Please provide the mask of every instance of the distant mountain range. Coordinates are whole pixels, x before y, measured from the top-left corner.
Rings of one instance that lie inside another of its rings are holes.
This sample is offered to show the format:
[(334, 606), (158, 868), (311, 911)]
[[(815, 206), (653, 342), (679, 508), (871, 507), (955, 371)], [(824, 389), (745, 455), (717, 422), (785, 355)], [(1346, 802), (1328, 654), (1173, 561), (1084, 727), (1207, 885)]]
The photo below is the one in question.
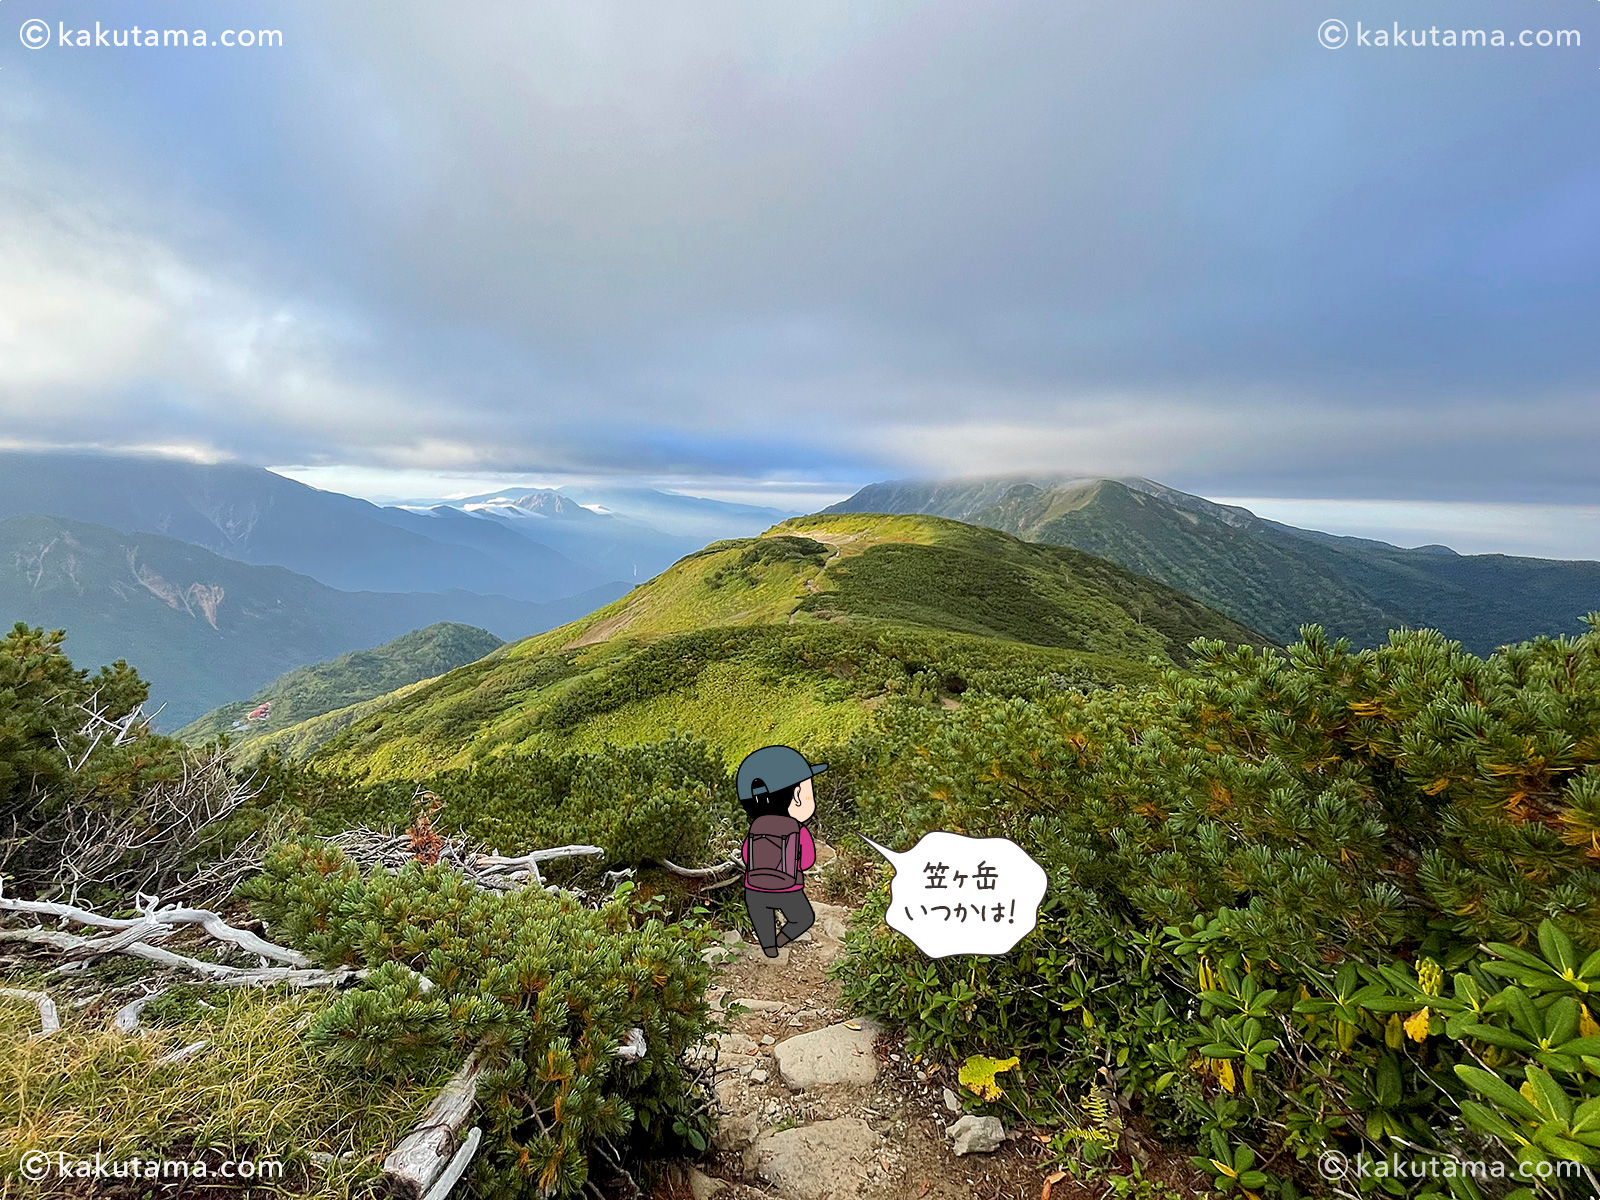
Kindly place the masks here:
[(176, 736), (196, 743), (226, 734), (237, 749), (246, 750), (252, 741), (285, 728), (441, 674), (481, 658), (506, 643), (486, 630), (464, 625), (442, 622), (405, 634), (382, 645), (345, 654), (333, 660), (295, 668), (243, 700), (232, 702), (212, 711), (177, 732)]
[(121, 531), (57, 517), (25, 516), (0, 519), (0, 618), (68, 630), (68, 651), (81, 665), (94, 666), (121, 658), (131, 662), (152, 685), (152, 706), (165, 705), (158, 725), (170, 730), (226, 702), (241, 699), (291, 668), (382, 643), (409, 631), (446, 619), (484, 628), (513, 639), (562, 624), (627, 591), (626, 585), (614, 582), (559, 601), (539, 603), (455, 590), (436, 593), (343, 592), (282, 567), (245, 564), (171, 537)]
[(614, 576), (575, 562), (553, 549), (488, 521), (442, 521), (310, 487), (259, 468), (226, 464), (208, 465), (161, 458), (17, 452), (0, 454), (0, 517), (39, 514), (68, 518), (132, 533), (155, 533), (187, 542), (242, 563), (282, 566), (344, 591), (437, 592), (453, 588), (532, 601), (550, 600), (589, 590)]
[(238, 562), (283, 566), (344, 591), (433, 592), (455, 589), (539, 602), (574, 595), (609, 581), (641, 582), (714, 538), (755, 534), (793, 513), (632, 488), (586, 490), (583, 494), (523, 487), (461, 500), (428, 500), (388, 508), (338, 493), (319, 490), (260, 468), (231, 464), (202, 464), (167, 458), (50, 452), (0, 452), (0, 517), (36, 514), (68, 518), (132, 533), (155, 533), (186, 541)]
[(1030, 541), (1075, 547), (1182, 590), (1284, 644), (1296, 640), (1300, 625), (1314, 622), (1361, 645), (1377, 645), (1393, 628), (1435, 627), (1479, 654), (1538, 635), (1576, 634), (1585, 613), (1600, 609), (1600, 563), (1456, 553), (1441, 545), (1406, 549), (1375, 541), (1296, 529), (1144, 479), (999, 479), (889, 482), (869, 485), (827, 513), (925, 513), (998, 529)]
[(715, 539), (753, 535), (796, 513), (678, 495), (645, 488), (564, 488), (557, 489), (511, 488), (461, 499), (416, 502), (403, 506), (404, 511), (428, 517), (459, 520), (468, 516), (510, 528), (608, 576), (633, 582), (648, 579), (678, 559)]
[(18, 620), (68, 630), (74, 657), (87, 664), (126, 658), (151, 679), (163, 729), (182, 724), (225, 702), (238, 702), (288, 669), (368, 647), (438, 621), (462, 621), (511, 639), (549, 628), (603, 604), (719, 535), (757, 533), (787, 513), (640, 489), (601, 489), (584, 496), (529, 487), (458, 501), (387, 507), (311, 487), (256, 467), (127, 455), (0, 451), (0, 628)]

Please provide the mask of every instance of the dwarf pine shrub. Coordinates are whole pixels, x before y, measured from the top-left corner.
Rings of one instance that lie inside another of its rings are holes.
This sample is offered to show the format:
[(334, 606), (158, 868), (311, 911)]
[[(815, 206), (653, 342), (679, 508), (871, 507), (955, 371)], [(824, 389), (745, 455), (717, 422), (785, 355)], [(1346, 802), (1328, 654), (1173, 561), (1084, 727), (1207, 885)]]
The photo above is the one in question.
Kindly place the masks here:
[[(1587, 991), (1600, 946), (1600, 617), (1582, 638), (1541, 639), (1479, 659), (1432, 631), (1395, 633), (1387, 645), (1358, 653), (1309, 626), (1287, 655), (1197, 642), (1198, 674), (1170, 673), (1152, 690), (1029, 700), (969, 698), (957, 714), (903, 706), (887, 714), (877, 773), (860, 777), (855, 800), (865, 833), (902, 848), (932, 828), (1015, 839), (1046, 867), (1052, 881), (1035, 931), (1005, 958), (928, 961), (880, 924), (860, 921), (840, 973), (849, 1000), (908, 1028), (919, 1047), (1023, 1057), (1021, 1069), (1004, 1080), (1006, 1103), (1045, 1120), (1057, 1115), (1058, 1099), (1110, 1076), (1125, 1103), (1164, 1131), (1198, 1138), (1220, 1188), (1294, 1195), (1297, 1187), (1327, 1190), (1309, 1166), (1325, 1149), (1382, 1159), (1394, 1151), (1600, 1166), (1600, 1101), (1591, 1105), (1600, 1068), (1595, 1002)], [(1507, 982), (1508, 961), (1538, 984)], [(1577, 1185), (1533, 1178), (1528, 1186), (1553, 1190)], [(866, 915), (882, 915), (881, 890)]]
[[(323, 964), (371, 967), (365, 983), (322, 1009), (307, 1036), (338, 1058), (377, 1074), (398, 1076), (478, 1051), (491, 1066), (478, 1091), (486, 1142), (473, 1171), (476, 1193), (483, 1196), (569, 1196), (582, 1190), (596, 1162), (622, 1163), (646, 1150), (705, 1143), (704, 1099), (679, 1062), (685, 1050), (704, 1035), (709, 1017), (704, 995), (709, 971), (700, 956), (710, 935), (694, 924), (666, 924), (635, 909), (625, 891), (597, 909), (586, 908), (569, 893), (553, 894), (537, 887), (506, 894), (486, 892), (441, 866), (363, 871), (334, 847), (305, 839), (279, 845), (243, 891), (278, 940), (297, 945)], [(616, 1056), (634, 1028), (643, 1032), (647, 1052), (636, 1062)]]

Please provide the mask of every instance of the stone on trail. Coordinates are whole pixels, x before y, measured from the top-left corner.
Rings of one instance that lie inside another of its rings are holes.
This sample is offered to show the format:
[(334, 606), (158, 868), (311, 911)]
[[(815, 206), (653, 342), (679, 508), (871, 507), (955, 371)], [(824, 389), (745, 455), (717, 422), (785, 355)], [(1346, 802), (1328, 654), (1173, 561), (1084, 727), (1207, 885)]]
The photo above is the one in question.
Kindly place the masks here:
[(989, 1153), (998, 1149), (1005, 1142), (1005, 1131), (1002, 1123), (998, 1117), (966, 1115), (947, 1128), (947, 1134), (953, 1141), (954, 1153), (959, 1156), (975, 1153)]
[(754, 1114), (742, 1113), (723, 1116), (713, 1136), (713, 1143), (718, 1149), (730, 1152), (739, 1152), (752, 1144), (756, 1139), (760, 1131), (760, 1126)]
[(834, 1119), (764, 1134), (744, 1154), (745, 1175), (770, 1184), (790, 1200), (855, 1200), (867, 1189), (872, 1177), (865, 1163), (879, 1147), (880, 1137), (859, 1117)]
[(694, 1200), (708, 1200), (731, 1187), (727, 1182), (707, 1175), (691, 1165), (688, 1169), (687, 1183)]
[[(836, 1084), (870, 1084), (877, 1077), (877, 1060), (873, 1047), (880, 1029), (870, 1021), (837, 1024), (786, 1039), (771, 1047), (774, 1061), (785, 1084), (793, 1090)], [(858, 1028), (849, 1028), (849, 1024), (857, 1024)]]
[(942, 1094), (943, 1103), (950, 1112), (958, 1114), (962, 1112), (962, 1104), (960, 1099), (952, 1089), (945, 1087)]
[(754, 1013), (771, 1013), (781, 1011), (785, 1006), (785, 1001), (757, 998), (737, 998), (734, 1003)]

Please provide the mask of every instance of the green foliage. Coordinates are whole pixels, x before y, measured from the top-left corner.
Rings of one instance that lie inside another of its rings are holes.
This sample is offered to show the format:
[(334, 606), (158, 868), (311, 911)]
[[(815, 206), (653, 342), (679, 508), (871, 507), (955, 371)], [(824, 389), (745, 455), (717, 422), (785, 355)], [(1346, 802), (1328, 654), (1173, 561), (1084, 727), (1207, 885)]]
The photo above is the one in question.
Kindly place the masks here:
[[(1036, 930), (1005, 958), (927, 961), (879, 923), (885, 896), (875, 895), (839, 969), (848, 1000), (909, 1026), (913, 1045), (952, 1053), (1020, 1054), (1024, 1065), (999, 1102), (1044, 1119), (1070, 1120), (1056, 1097), (1110, 1072), (1124, 1097), (1163, 1130), (1199, 1136), (1220, 1187), (1256, 1191), (1315, 1181), (1303, 1166), (1325, 1148), (1383, 1156), (1398, 1145), (1441, 1151), (1581, 1157), (1592, 1121), (1588, 989), (1598, 985), (1600, 930), (1600, 622), (1582, 638), (1534, 641), (1479, 660), (1433, 632), (1396, 634), (1384, 648), (1356, 653), (1310, 626), (1288, 656), (1197, 642), (1201, 675), (1168, 674), (1157, 689), (1022, 700), (978, 697), (944, 717), (909, 705), (887, 712), (877, 772), (861, 775), (853, 801), (864, 833), (903, 847), (931, 828), (1013, 838), (1044, 865), (1052, 880)], [(1533, 1094), (1497, 1114), (1468, 1091), (1487, 1082), (1473, 1071), (1511, 1072)]]
[(84, 732), (91, 707), (109, 721), (120, 721), (147, 700), (148, 688), (127, 663), (119, 661), (91, 677), (87, 670), (75, 668), (63, 649), (64, 631), (48, 632), (19, 623), (0, 642), (0, 804), (11, 805), (79, 783), (81, 775), (95, 779), (116, 774), (136, 756)]
[(820, 566), (831, 551), (827, 545), (808, 538), (785, 536), (775, 536), (751, 540), (737, 556), (722, 562), (706, 578), (706, 586), (715, 591), (735, 581), (752, 588), (759, 585), (756, 569), (767, 563), (793, 563)]
[[(298, 946), (325, 965), (361, 965), (372, 969), (363, 986), (341, 996), (320, 1013), (308, 1032), (312, 1042), (345, 1062), (396, 1078), (477, 1052), (488, 1069), (479, 1089), (487, 1145), (474, 1169), (476, 1190), (484, 1196), (575, 1195), (588, 1181), (591, 1155), (660, 1151), (690, 1134), (705, 1144), (704, 1098), (678, 1063), (685, 1050), (704, 1034), (710, 1014), (703, 997), (709, 971), (700, 957), (711, 935), (699, 924), (667, 924), (634, 908), (625, 889), (597, 910), (583, 907), (572, 895), (529, 888), (506, 894), (484, 892), (442, 866), (364, 873), (335, 849), (307, 840), (282, 844), (269, 856), (262, 873), (241, 889), (279, 938)], [(646, 1051), (636, 1062), (615, 1055), (635, 1028), (643, 1032)]]
[[(222, 706), (180, 730), (176, 736), (191, 742), (200, 742), (227, 734), (241, 749), (253, 739), (390, 692), (482, 658), (505, 643), (492, 634), (472, 626), (441, 622), (405, 634), (373, 649), (354, 651), (329, 661), (295, 668), (245, 700)], [(270, 714), (242, 728), (246, 715), (265, 703), (271, 703)]]
[[(346, 778), (319, 766), (268, 756), (251, 770), (262, 792), (256, 804), (264, 810), (298, 814), (303, 831), (328, 836), (359, 825), (404, 829), (414, 818), (419, 790), (432, 794), (442, 805), (430, 819), (437, 832), (509, 854), (562, 844), (585, 843), (604, 847), (610, 865), (635, 866), (667, 859), (689, 866), (713, 862), (737, 846), (744, 827), (728, 768), (705, 741), (676, 735), (654, 743), (605, 747), (598, 751), (538, 751), (494, 758), (413, 781), (365, 782)], [(552, 870), (578, 870), (578, 865), (557, 865)]]
[(151, 784), (171, 778), (181, 770), (180, 745), (154, 734), (134, 714), (147, 697), (147, 685), (121, 660), (92, 674), (74, 666), (63, 650), (64, 634), (18, 624), (0, 640), (0, 829), (7, 831), (0, 843), (0, 865), (26, 893), (52, 887), (61, 875), (61, 853), (72, 823), (82, 826), (134, 813), (139, 797)]
[(640, 645), (621, 638), (605, 644), (528, 656), (497, 655), (400, 695), (356, 721), (321, 747), (317, 761), (374, 779), (423, 777), (447, 767), (463, 767), (509, 752), (519, 755), (581, 747), (600, 751), (608, 744), (659, 741), (679, 731), (703, 735), (732, 764), (750, 750), (776, 740), (810, 744), (844, 741), (867, 724), (873, 704), (905, 696), (927, 707), (972, 694), (1027, 695), (1151, 678), (1154, 671), (1119, 660), (1000, 640), (900, 626), (825, 624), (725, 627), (673, 634)]

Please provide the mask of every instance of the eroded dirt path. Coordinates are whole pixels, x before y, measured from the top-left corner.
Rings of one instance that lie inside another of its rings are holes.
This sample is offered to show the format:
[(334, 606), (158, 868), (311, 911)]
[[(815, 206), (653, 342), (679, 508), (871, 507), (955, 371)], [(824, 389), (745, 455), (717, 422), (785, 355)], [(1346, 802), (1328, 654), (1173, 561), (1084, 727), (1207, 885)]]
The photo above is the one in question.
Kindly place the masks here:
[[(851, 910), (812, 899), (817, 918), (813, 929), (770, 961), (748, 935), (726, 933), (712, 995), (716, 1006), (729, 1014), (728, 1030), (703, 1049), (705, 1063), (715, 1062), (714, 1084), (723, 1115), (713, 1149), (696, 1165), (683, 1164), (658, 1189), (654, 1200), (757, 1200), (967, 1200), (1038, 1200), (1048, 1165), (1043, 1146), (1029, 1130), (1011, 1129), (997, 1150), (957, 1157), (945, 1130), (961, 1115), (955, 1096), (955, 1063), (917, 1061), (904, 1048), (900, 1030), (883, 1030), (845, 1010), (826, 969), (838, 955)], [(1105, 1186), (1082, 1192), (1065, 1180), (1053, 1189), (1054, 1200), (1099, 1196)]]

